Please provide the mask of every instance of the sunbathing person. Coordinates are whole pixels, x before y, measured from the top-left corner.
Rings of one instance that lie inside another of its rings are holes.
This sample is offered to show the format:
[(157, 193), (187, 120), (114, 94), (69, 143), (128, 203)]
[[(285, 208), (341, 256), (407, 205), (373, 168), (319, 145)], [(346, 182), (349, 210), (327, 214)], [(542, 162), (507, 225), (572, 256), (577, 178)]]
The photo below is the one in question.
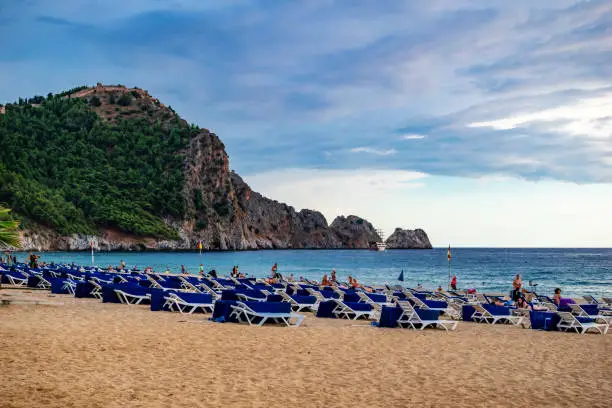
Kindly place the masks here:
[(560, 288), (556, 288), (554, 292), (553, 301), (556, 306), (558, 306), (560, 305), (561, 297), (561, 290)]
[(332, 286), (332, 284), (330, 280), (328, 278), (327, 274), (324, 274), (324, 275), (321, 282), (321, 286)]
[(533, 309), (532, 305), (529, 304), (525, 298), (521, 296), (516, 303), (517, 308), (524, 309), (529, 309), (533, 310)]
[(502, 302), (500, 299), (496, 298), (495, 297), (492, 303), (493, 305), (498, 306), (506, 306), (506, 303)]

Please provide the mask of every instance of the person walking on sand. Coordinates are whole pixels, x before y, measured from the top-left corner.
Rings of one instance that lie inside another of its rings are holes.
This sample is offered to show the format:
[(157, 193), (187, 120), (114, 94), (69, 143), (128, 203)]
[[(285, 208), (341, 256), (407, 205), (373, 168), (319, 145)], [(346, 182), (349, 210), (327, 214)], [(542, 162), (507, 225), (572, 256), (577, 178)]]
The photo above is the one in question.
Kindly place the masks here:
[(517, 274), (513, 282), (512, 300), (516, 302), (519, 299), (521, 295), (521, 291), (522, 283), (520, 274)]
[(337, 281), (336, 270), (334, 270), (336, 269), (332, 270), (331, 275), (331, 282), (333, 283), (337, 283)]
[(181, 274), (186, 275), (187, 273), (187, 272), (184, 265), (181, 265)]
[(457, 290), (457, 278), (454, 274), (451, 280), (451, 286), (452, 290)]
[(122, 259), (120, 263), (121, 265), (120, 269), (123, 270), (125, 269), (126, 265), (125, 261), (123, 260)]

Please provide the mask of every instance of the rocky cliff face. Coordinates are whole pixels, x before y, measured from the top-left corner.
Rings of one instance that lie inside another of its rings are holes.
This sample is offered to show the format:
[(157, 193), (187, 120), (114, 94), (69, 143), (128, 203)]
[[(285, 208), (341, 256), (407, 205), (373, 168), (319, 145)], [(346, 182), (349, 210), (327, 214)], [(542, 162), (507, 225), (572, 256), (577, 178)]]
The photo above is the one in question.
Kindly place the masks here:
[(369, 248), (376, 242), (381, 240), (381, 238), (377, 233), (371, 223), (359, 217), (352, 215), (347, 216), (349, 217), (339, 216), (331, 223), (331, 228), (340, 242), (342, 248)]
[(431, 249), (432, 246), (427, 235), (424, 230), (420, 229), (410, 230), (406, 229), (396, 228), (392, 235), (387, 238), (386, 242), (388, 249)]
[[(298, 212), (292, 207), (267, 198), (252, 190), (239, 175), (230, 170), (229, 161), (224, 144), (213, 132), (203, 129), (189, 141), (189, 145), (180, 153), (184, 154), (182, 197), (186, 207), (183, 217), (164, 219), (167, 224), (179, 233), (179, 239), (169, 240), (138, 236), (107, 228), (101, 228), (96, 236), (86, 236), (82, 234), (63, 236), (41, 225), (22, 232), (24, 248), (28, 250), (89, 250), (91, 241), (98, 250), (158, 250), (193, 249), (198, 241), (202, 240), (204, 248), (210, 250), (232, 250), (306, 248), (367, 248), (381, 239), (370, 222), (354, 215), (337, 217), (330, 226), (320, 212), (305, 209)], [(94, 88), (83, 89), (68, 96), (73, 98), (98, 99), (92, 108), (102, 119), (113, 122), (119, 117), (125, 118), (132, 114), (138, 117), (150, 117), (155, 120), (180, 120), (172, 110), (166, 107), (143, 90), (118, 86), (106, 87), (99, 84)], [(398, 229), (388, 240), (394, 248), (418, 248), (431, 247), (423, 230), (405, 231)], [(129, 108), (119, 108), (109, 102), (128, 93), (138, 100), (142, 109), (134, 114)]]

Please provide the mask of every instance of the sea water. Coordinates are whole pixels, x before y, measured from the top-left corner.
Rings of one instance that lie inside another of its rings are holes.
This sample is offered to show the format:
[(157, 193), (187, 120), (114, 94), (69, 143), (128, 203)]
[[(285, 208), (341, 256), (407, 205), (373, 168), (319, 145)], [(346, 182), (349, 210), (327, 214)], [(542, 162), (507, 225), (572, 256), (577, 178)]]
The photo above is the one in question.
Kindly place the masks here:
[[(201, 258), (207, 272), (214, 268), (219, 275), (227, 275), (236, 264), (242, 273), (259, 277), (268, 277), (272, 264), (277, 263), (279, 272), (287, 276), (292, 273), (297, 280), (301, 276), (309, 279), (318, 280), (335, 268), (339, 280), (345, 280), (350, 274), (364, 284), (379, 285), (387, 283), (415, 287), (419, 284), (427, 288), (446, 287), (448, 283), (449, 265), (446, 248), (437, 248), (432, 250), (389, 250), (382, 252), (363, 250), (268, 250), (237, 252), (204, 252)], [(509, 292), (516, 273), (520, 273), (525, 287), (529, 289), (529, 281), (538, 285), (532, 287), (537, 293), (552, 295), (555, 287), (561, 288), (564, 295), (591, 295), (612, 297), (612, 249), (511, 249), (453, 248), (450, 269), (451, 276), (456, 274), (459, 288), (475, 288), (480, 291)], [(174, 273), (180, 272), (182, 264), (191, 273), (197, 273), (201, 255), (197, 252), (95, 252), (95, 264), (103, 268), (119, 265), (122, 259), (130, 267), (136, 266), (141, 270), (148, 266), (160, 273), (168, 269)], [(91, 254), (87, 252), (45, 252), (40, 254), (40, 261), (91, 265)], [(17, 252), (18, 259), (24, 262), (26, 254)], [(398, 282), (397, 277), (404, 270), (404, 282)]]

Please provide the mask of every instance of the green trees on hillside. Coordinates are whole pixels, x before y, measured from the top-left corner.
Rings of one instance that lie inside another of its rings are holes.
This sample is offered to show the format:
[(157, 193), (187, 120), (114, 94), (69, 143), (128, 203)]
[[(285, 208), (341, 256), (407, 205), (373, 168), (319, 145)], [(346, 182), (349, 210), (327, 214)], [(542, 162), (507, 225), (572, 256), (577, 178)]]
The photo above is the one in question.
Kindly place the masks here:
[(18, 213), (37, 222), (53, 227), (62, 233), (84, 232), (90, 233), (100, 226), (115, 227), (131, 233), (161, 237), (176, 237), (176, 232), (168, 228), (162, 217), (181, 217), (186, 210), (181, 194), (183, 182), (183, 156), (180, 151), (198, 131), (177, 121), (152, 123), (146, 119), (136, 119), (125, 116), (115, 124), (104, 122), (88, 108), (86, 100), (50, 96), (38, 108), (26, 103), (8, 105), (6, 114), (0, 117), (0, 202), (6, 202)]
[(9, 214), (11, 210), (0, 205), (0, 248), (8, 248), (12, 247), (17, 248), (21, 246), (19, 236), (17, 229), (19, 224), (19, 222), (12, 219)]

